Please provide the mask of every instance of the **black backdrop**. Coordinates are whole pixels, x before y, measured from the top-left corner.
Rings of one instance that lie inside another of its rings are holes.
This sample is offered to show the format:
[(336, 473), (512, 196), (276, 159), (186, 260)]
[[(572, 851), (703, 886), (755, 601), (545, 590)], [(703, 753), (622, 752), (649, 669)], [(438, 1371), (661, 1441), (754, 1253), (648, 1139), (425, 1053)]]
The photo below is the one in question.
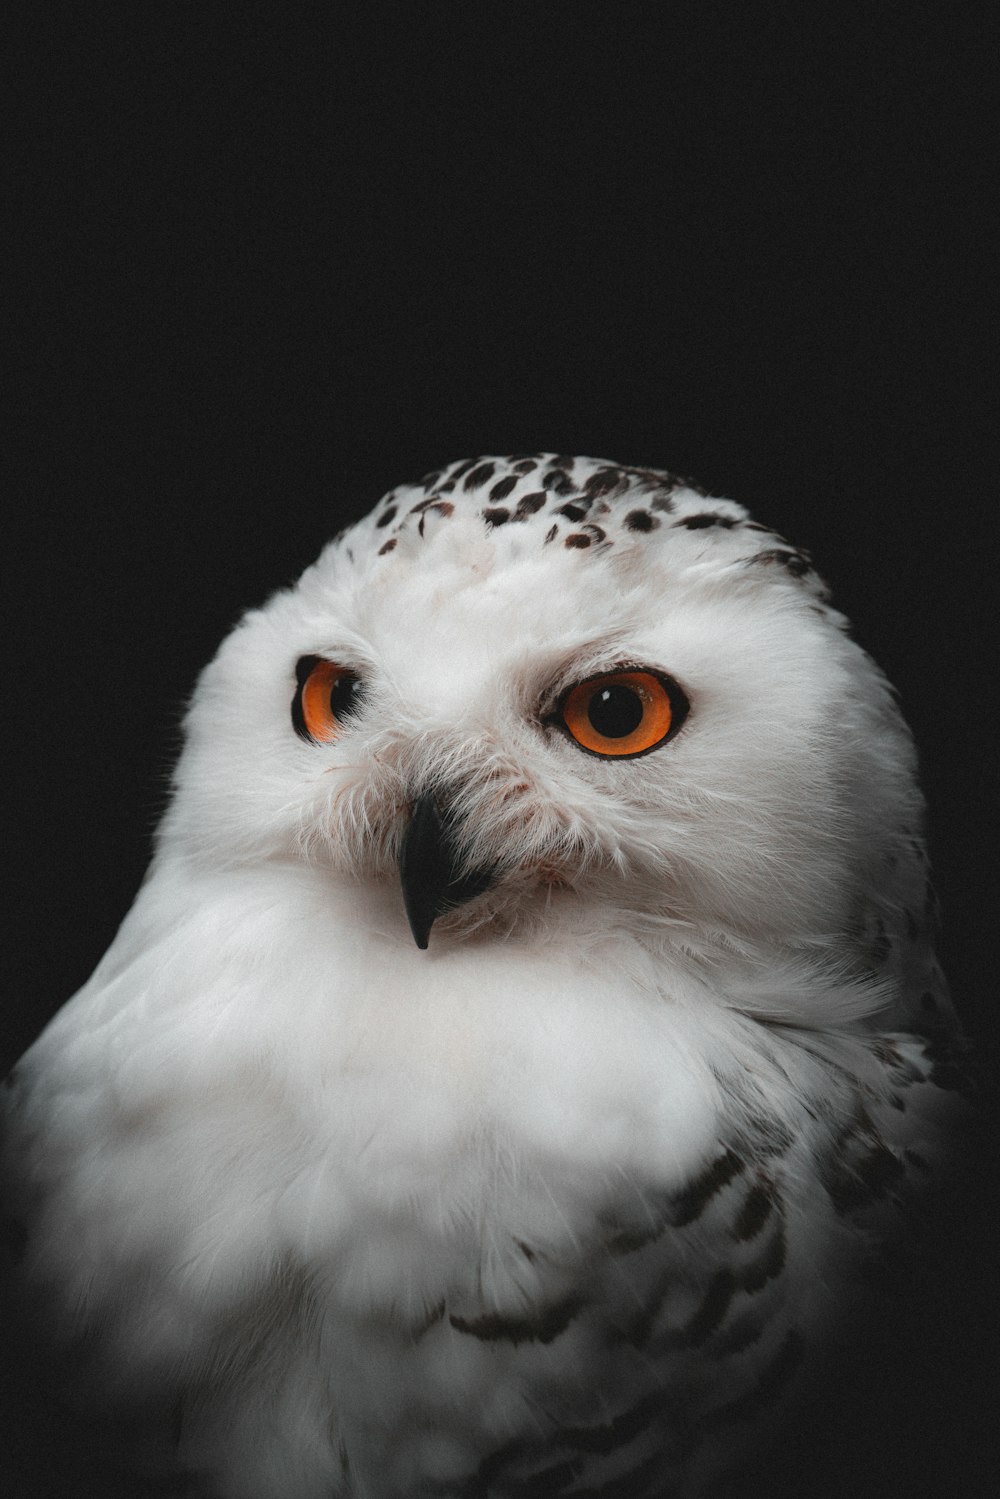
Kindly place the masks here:
[[(11, 1061), (92, 969), (129, 905), (147, 860), (185, 693), (239, 611), (295, 577), (329, 536), (391, 486), (458, 456), (544, 448), (674, 468), (743, 503), (812, 553), (861, 639), (896, 681), (920, 747), (945, 924), (944, 958), (988, 1078), (997, 1076), (992, 974), (998, 897), (994, 606), (989, 596), (996, 542), (986, 304), (992, 166), (984, 144), (989, 43), (973, 10), (832, 6), (794, 8), (576, 3), (369, 6), (351, 27), (334, 4), (271, 9), (189, 6), (35, 13), (7, 59), (19, 121), (6, 150), (21, 272), (10, 296), (7, 551), (8, 846), (12, 871), (2, 1062)], [(960, 1225), (957, 1279), (978, 1289), (955, 1323), (953, 1368), (929, 1375), (943, 1448), (966, 1468), (953, 1491), (970, 1493), (988, 1452), (981, 1377), (987, 1272), (975, 1249), (991, 1223), (977, 1196)], [(35, 1406), (27, 1419), (13, 1370), (17, 1468), (25, 1493), (48, 1493), (25, 1453), (52, 1438)]]

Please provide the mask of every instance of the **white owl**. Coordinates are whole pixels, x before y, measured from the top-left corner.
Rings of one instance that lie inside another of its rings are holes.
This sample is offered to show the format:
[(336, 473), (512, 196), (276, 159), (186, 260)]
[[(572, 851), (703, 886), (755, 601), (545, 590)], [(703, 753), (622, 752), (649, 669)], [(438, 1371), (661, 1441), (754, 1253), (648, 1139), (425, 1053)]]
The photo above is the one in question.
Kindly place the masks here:
[(86, 1347), (90, 1386), (119, 1408), (164, 1418), (166, 1455), (206, 1493), (226, 1499), (570, 1499), (701, 1494), (744, 1461), (850, 1319), (864, 1262), (946, 1155), (957, 1031), (934, 953), (913, 749), (885, 678), (849, 636), (807, 558), (733, 504), (662, 472), (539, 454), (461, 462), (393, 493), (328, 547), (295, 587), (244, 617), (200, 679), (155, 856), (137, 900), (91, 980), (52, 1022), (8, 1080), (7, 1167), (27, 1231), (25, 1271), (58, 1336)]

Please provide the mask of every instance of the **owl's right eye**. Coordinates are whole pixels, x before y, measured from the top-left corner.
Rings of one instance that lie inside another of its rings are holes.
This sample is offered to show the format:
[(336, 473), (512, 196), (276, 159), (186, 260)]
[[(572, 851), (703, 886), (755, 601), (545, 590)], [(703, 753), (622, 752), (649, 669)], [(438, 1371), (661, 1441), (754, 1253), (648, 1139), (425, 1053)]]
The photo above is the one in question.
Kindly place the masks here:
[(363, 701), (363, 685), (357, 673), (334, 662), (314, 656), (300, 658), (296, 668), (297, 689), (292, 705), (292, 719), (295, 730), (302, 738), (315, 743), (329, 742), (337, 738), (345, 721), (358, 713)]
[(626, 668), (591, 677), (569, 689), (562, 697), (556, 719), (581, 749), (600, 758), (636, 758), (658, 748), (672, 739), (683, 723), (688, 710), (688, 701), (678, 684), (660, 672), (644, 668)]

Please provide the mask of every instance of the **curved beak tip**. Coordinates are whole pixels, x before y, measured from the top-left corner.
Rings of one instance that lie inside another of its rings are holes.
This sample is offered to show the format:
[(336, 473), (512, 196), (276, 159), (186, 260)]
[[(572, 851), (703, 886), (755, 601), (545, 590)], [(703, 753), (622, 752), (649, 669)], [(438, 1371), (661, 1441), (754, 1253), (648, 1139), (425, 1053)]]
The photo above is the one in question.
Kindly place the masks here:
[(488, 889), (496, 877), (496, 870), (480, 871), (461, 877), (458, 872), (459, 858), (447, 826), (439, 811), (434, 794), (427, 792), (414, 802), (410, 823), (404, 835), (399, 864), (404, 906), (411, 931), (418, 949), (426, 951), (432, 926), (439, 916)]
[(411, 909), (403, 897), (408, 921), (416, 946), (421, 950), (427, 950), (429, 943), (429, 935), (435, 917)]

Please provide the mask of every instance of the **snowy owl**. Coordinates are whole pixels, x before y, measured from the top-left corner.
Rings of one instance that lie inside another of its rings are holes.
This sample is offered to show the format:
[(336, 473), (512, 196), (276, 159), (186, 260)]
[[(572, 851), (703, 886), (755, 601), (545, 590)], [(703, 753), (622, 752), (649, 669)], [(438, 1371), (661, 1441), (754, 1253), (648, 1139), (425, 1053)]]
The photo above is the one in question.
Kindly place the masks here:
[(58, 1340), (84, 1351), (88, 1386), (110, 1407), (145, 1417), (192, 1491), (225, 1499), (571, 1499), (702, 1494), (748, 1461), (860, 1308), (866, 1264), (948, 1157), (959, 1034), (932, 947), (933, 916), (912, 745), (885, 677), (851, 638), (808, 558), (741, 508), (661, 471), (535, 453), (457, 463), (391, 494), (330, 544), (297, 584), (243, 618), (199, 680), (151, 869), (108, 953), (7, 1079), (6, 1170), (26, 1235), (24, 1276)]

